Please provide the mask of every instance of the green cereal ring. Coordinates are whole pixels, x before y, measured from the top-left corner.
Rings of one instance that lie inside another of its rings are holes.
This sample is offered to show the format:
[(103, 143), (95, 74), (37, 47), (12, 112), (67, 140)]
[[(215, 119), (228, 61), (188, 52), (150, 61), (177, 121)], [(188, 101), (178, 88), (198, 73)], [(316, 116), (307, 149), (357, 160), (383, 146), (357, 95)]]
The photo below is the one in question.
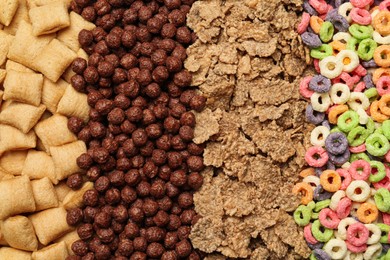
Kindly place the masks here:
[(327, 200), (320, 201), (315, 204), (314, 212), (319, 212), (323, 209), (328, 207), (329, 206), (331, 201), (330, 199), (325, 199)]
[(334, 32), (334, 27), (332, 23), (328, 21), (325, 21), (321, 26), (319, 33), (319, 36), (322, 42), (328, 42), (332, 39)]
[(364, 90), (364, 94), (368, 97), (366, 98), (369, 98), (370, 103), (371, 103), (376, 100), (378, 96), (378, 92), (376, 88), (370, 88), (365, 91)]
[(383, 223), (377, 223), (376, 225), (379, 227), (382, 232), (382, 235), (380, 239), (380, 243), (387, 244), (388, 244), (388, 235), (390, 228), (390, 226), (387, 225)]
[(342, 132), (339, 127), (335, 126), (330, 130), (330, 133), (338, 132)]
[(310, 260), (317, 260), (317, 259), (314, 254), (313, 252), (311, 255), (310, 253)]
[(377, 173), (375, 174), (370, 174), (369, 179), (370, 182), (375, 183), (380, 181), (385, 178), (386, 174), (386, 170), (384, 164), (379, 161), (370, 161), (369, 163), (371, 167), (371, 168), (375, 168), (377, 169)]
[(367, 137), (366, 142), (366, 146), (367, 152), (374, 156), (381, 156), (385, 155), (388, 151), (390, 147), (389, 141), (387, 139), (384, 135), (376, 133), (374, 133)]
[(358, 146), (364, 143), (364, 142), (369, 135), (370, 134), (365, 128), (361, 126), (357, 126), (350, 131), (347, 136), (348, 142), (350, 145), (351, 146)]
[(337, 126), (344, 132), (348, 132), (352, 130), (354, 128), (359, 125), (359, 116), (356, 111), (348, 110), (339, 116), (337, 122)]
[[(333, 234), (333, 230), (331, 229), (326, 228), (321, 225), (319, 220), (315, 220), (312, 225), (311, 228), (312, 233), (315, 239), (316, 239), (320, 242), (326, 242), (330, 240), (332, 238)], [(324, 231), (323, 232), (319, 229), (322, 227)]]
[(358, 50), (358, 56), (363, 60), (367, 61), (373, 58), (373, 56), (374, 52), (377, 47), (377, 43), (374, 40), (370, 39), (364, 39), (359, 43)]
[(373, 120), (370, 118), (369, 118), (367, 123), (366, 126), (367, 130), (370, 134), (374, 132), (375, 128), (375, 124)]
[(312, 219), (318, 219), (319, 217), (319, 212), (313, 212), (311, 218)]
[(310, 201), (306, 206), (311, 210), (313, 210), (315, 207), (316, 203), (314, 201)]
[(357, 51), (357, 47), (355, 46), (357, 46), (359, 42), (356, 38), (352, 37), (347, 41), (346, 48), (348, 50), (350, 50)]
[(357, 39), (357, 40), (361, 40), (365, 39), (373, 37), (372, 36), (373, 30), (372, 26), (364, 26), (356, 24), (354, 24), (349, 27), (349, 31), (353, 37)]
[(296, 223), (300, 226), (304, 226), (310, 223), (311, 216), (312, 212), (311, 209), (303, 205), (301, 205), (294, 211), (294, 215), (293, 216)]
[(390, 120), (385, 120), (387, 121), (382, 122), (382, 126), (383, 134), (389, 141), (390, 139)]
[(351, 154), (350, 158), (350, 162), (351, 162), (362, 159), (363, 160), (368, 161), (366, 162), (370, 162), (370, 158), (363, 152), (361, 153), (357, 153)]
[(390, 191), (385, 188), (381, 188), (377, 190), (374, 196), (374, 198), (377, 208), (382, 212), (388, 212), (390, 209)]
[(377, 127), (379, 128), (375, 129), (374, 133), (375, 133), (383, 135), (383, 128), (381, 127)]
[(330, 45), (326, 44), (322, 44), (321, 46), (317, 48), (313, 48), (310, 52), (311, 57), (322, 60), (324, 58), (333, 55), (333, 49)]

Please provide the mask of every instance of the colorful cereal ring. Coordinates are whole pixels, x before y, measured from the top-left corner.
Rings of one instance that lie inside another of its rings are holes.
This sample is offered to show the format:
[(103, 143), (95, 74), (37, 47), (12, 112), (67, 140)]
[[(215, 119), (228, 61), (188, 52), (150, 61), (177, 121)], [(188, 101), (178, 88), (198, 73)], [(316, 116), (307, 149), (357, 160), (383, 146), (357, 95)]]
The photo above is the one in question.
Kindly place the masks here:
[(313, 190), (310, 184), (302, 182), (301, 183), (297, 183), (293, 188), (292, 192), (297, 195), (300, 194), (302, 195), (301, 202), (302, 204), (306, 205), (311, 201), (313, 200)]
[(370, 223), (374, 222), (378, 217), (379, 212), (377, 207), (373, 204), (368, 202), (364, 202), (358, 209), (357, 212), (357, 216), (360, 221), (367, 224)]
[(331, 192), (335, 192), (340, 189), (341, 185), (341, 178), (339, 174), (336, 171), (332, 170), (325, 170), (320, 176), (320, 182), (324, 190)]

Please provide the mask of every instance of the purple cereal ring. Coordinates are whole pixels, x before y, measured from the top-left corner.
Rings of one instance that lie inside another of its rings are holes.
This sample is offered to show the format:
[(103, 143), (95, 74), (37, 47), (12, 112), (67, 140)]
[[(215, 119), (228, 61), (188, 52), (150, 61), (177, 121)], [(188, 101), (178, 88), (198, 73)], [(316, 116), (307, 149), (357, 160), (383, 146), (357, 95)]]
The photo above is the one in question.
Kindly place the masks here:
[(330, 256), (324, 251), (320, 249), (314, 249), (313, 252), (314, 255), (317, 260), (331, 260)]
[(367, 75), (363, 77), (363, 82), (365, 83), (366, 87), (367, 88), (365, 89), (374, 88), (376, 87), (373, 82), (372, 78), (372, 74), (371, 73), (367, 73)]
[(337, 12), (337, 9), (333, 9), (336, 11), (333, 11), (333, 10), (327, 14), (326, 19), (327, 21), (331, 22), (334, 26), (335, 29), (341, 32), (347, 32), (349, 28), (349, 24), (347, 20)]
[(338, 7), (346, 2), (349, 2), (349, 0), (335, 0), (335, 7), (338, 8)]
[(338, 166), (340, 166), (347, 162), (348, 161), (350, 156), (350, 152), (349, 149), (346, 149), (344, 153), (342, 154), (335, 155), (335, 154), (328, 153), (329, 159), (332, 163)]
[(305, 3), (304, 1), (303, 6), (304, 10), (312, 16), (317, 16), (318, 14), (316, 10), (309, 4), (307, 0), (305, 0)]
[(313, 244), (306, 242), (308, 246), (311, 250), (317, 249), (321, 249), (324, 245), (324, 243), (320, 242), (319, 242), (315, 244)]
[(321, 46), (322, 44), (322, 43), (318, 35), (314, 33), (309, 32), (305, 32), (301, 34), (301, 38), (304, 44), (311, 49), (313, 48), (317, 48)]
[(377, 66), (376, 61), (375, 63), (374, 59), (373, 59), (366, 61), (362, 61), (361, 64), (363, 67), (368, 68), (376, 68)]
[(325, 126), (329, 131), (331, 128), (330, 124), (328, 120), (324, 120), (321, 124), (323, 126)]
[(333, 193), (326, 191), (323, 189), (322, 185), (319, 185), (314, 189), (313, 198), (316, 201), (320, 201), (324, 200), (329, 199), (332, 197)]
[(348, 141), (344, 133), (338, 132), (333, 132), (335, 133), (330, 133), (327, 137), (325, 141), (325, 147), (328, 152), (335, 155), (342, 154), (348, 149)]
[(306, 113), (305, 111), (306, 118), (308, 122), (316, 125), (320, 124), (325, 118), (325, 113), (321, 112), (314, 111), (314, 110), (311, 104), (309, 104), (306, 108)]
[(313, 77), (312, 78), (309, 83), (309, 89), (311, 89), (313, 91), (320, 93), (324, 93), (329, 92), (329, 91), (331, 87), (331, 83), (330, 79), (327, 78), (322, 75), (317, 75)]

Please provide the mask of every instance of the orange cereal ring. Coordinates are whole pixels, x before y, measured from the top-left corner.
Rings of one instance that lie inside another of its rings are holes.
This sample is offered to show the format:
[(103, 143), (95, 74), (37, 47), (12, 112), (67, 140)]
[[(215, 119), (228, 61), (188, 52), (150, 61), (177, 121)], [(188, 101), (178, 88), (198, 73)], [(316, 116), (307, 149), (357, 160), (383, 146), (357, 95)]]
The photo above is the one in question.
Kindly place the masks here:
[(372, 79), (374, 84), (376, 84), (379, 78), (383, 76), (390, 76), (390, 68), (380, 68), (376, 69), (373, 73)]
[(382, 45), (378, 47), (377, 47), (374, 52), (373, 57), (376, 64), (382, 67), (389, 67), (390, 65), (390, 46), (388, 45)]
[(382, 114), (387, 115), (385, 116), (390, 116), (390, 107), (388, 105), (390, 102), (390, 94), (386, 94), (381, 97), (381, 98), (378, 102), (378, 106)]
[(300, 177), (304, 178), (308, 176), (315, 175), (315, 172), (314, 168), (310, 167), (308, 168), (307, 168), (301, 171), (299, 174)]
[[(327, 45), (330, 45), (331, 46), (333, 50), (333, 54), (336, 55), (342, 50), (345, 50), (346, 48), (346, 44), (345, 44), (338, 40), (335, 40), (331, 42)], [(348, 61), (347, 64), (349, 63)], [(348, 59), (347, 57), (346, 59)]]
[(366, 202), (362, 204), (361, 204), (357, 211), (357, 216), (359, 220), (360, 221), (366, 224), (374, 222), (378, 217), (378, 209), (375, 205), (371, 203)]
[(311, 16), (310, 21), (310, 26), (316, 34), (319, 34), (320, 29), (324, 21), (319, 17), (317, 16)]
[(341, 186), (341, 178), (339, 174), (335, 171), (333, 170), (324, 170), (320, 176), (320, 183), (324, 189), (325, 190), (331, 192), (335, 192), (339, 190)]
[(375, 16), (372, 23), (375, 30), (379, 32), (382, 36), (386, 36), (390, 34), (390, 12), (386, 10), (382, 10)]
[(346, 105), (339, 105), (332, 107), (332, 108), (329, 112), (328, 117), (329, 123), (333, 124), (337, 124), (337, 122), (338, 116), (347, 111), (348, 111), (348, 106)]
[(292, 190), (293, 194), (299, 195), (297, 194), (302, 194), (301, 203), (302, 204), (306, 205), (313, 200), (313, 188), (309, 183), (301, 182), (295, 185)]
[(370, 107), (370, 114), (374, 121), (381, 123), (388, 119), (390, 118), (386, 115), (382, 114), (382, 113), (379, 108), (379, 101), (373, 101)]

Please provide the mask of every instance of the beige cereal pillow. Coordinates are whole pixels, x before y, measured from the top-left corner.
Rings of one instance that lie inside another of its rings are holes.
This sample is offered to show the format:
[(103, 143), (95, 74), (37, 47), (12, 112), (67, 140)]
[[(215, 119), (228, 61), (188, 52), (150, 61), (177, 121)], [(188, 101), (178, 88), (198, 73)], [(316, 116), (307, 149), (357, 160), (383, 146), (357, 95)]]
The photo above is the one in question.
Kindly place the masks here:
[(43, 83), (42, 94), (42, 104), (44, 104), (50, 112), (54, 114), (57, 110), (57, 106), (64, 93), (66, 88), (69, 84), (67, 82), (61, 79), (60, 79), (55, 83), (48, 79), (48, 78), (44, 77)]
[(62, 242), (56, 243), (49, 246), (43, 248), (37, 251), (32, 253), (32, 259), (35, 260), (49, 260), (47, 259), (54, 260), (63, 260), (67, 258), (69, 256), (66, 244), (63, 240)]
[(2, 155), (5, 151), (14, 150), (25, 150), (30, 148), (34, 148), (36, 145), (36, 136), (34, 132), (35, 131), (30, 131), (29, 133), (25, 134), (19, 130), (13, 127), (6, 125), (0, 124), (0, 155)]
[(31, 181), (32, 188), (34, 196), (36, 207), (36, 211), (38, 211), (50, 208), (58, 207), (58, 201), (57, 196), (52, 183), (49, 178), (46, 177), (41, 179)]
[(77, 231), (73, 231), (61, 237), (54, 242), (65, 242), (69, 255), (74, 255), (73, 251), (72, 251), (71, 247), (73, 243), (74, 242), (80, 239), (79, 235), (78, 235)]
[(67, 185), (65, 181), (62, 181), (58, 183), (58, 184), (54, 186), (55, 192), (56, 190), (57, 197), (60, 202), (62, 202), (67, 195), (68, 193), (72, 191)]
[[(0, 84), (2, 84), (6, 76), (6, 70), (2, 69), (0, 69)], [(1, 103), (2, 97), (4, 92), (2, 91), (1, 90), (0, 105)]]
[(16, 102), (12, 102), (12, 104), (10, 105), (0, 113), (0, 123), (10, 125), (20, 130), (24, 133), (28, 133), (32, 128), (39, 120), (46, 109), (46, 106), (40, 104), (38, 107), (22, 103)]
[(41, 52), (34, 61), (34, 67), (45, 75), (49, 79), (55, 82), (58, 80), (66, 69), (72, 62), (77, 56), (75, 52), (70, 49), (64, 44), (56, 39), (53, 39), (48, 45), (43, 48)]
[[(66, 219), (66, 210), (61, 207), (53, 208), (38, 212), (31, 215), (29, 217), (34, 227), (37, 236), (39, 241), (44, 245), (46, 245), (52, 241), (71, 231), (72, 227), (67, 224)], [(50, 225), (47, 224), (50, 223)]]
[(0, 220), (4, 219), (10, 216), (22, 213), (31, 212), (36, 210), (34, 198), (30, 181), (27, 176), (22, 176), (11, 179), (0, 181), (0, 196), (1, 200), (0, 209)]
[(25, 21), (29, 22), (28, 12), (26, 0), (13, 0), (19, 2), (19, 6), (9, 26), (3, 28), (4, 31), (12, 35), (15, 35), (17, 30), (18, 29), (21, 22), (21, 21)]
[(58, 146), (54, 146), (50, 147), (50, 152), (52, 156), (56, 170), (56, 174), (57, 180), (62, 180), (75, 173), (81, 171), (76, 162), (76, 160), (82, 153), (86, 153), (87, 149), (85, 143), (82, 141), (78, 141)]
[(0, 14), (0, 23), (6, 26), (8, 26), (11, 22), (15, 14), (18, 7), (18, 1), (12, 0), (0, 0), (0, 7), (1, 5)]
[(16, 249), (9, 247), (1, 247), (0, 250), (0, 259), (3, 260), (31, 260), (31, 253), (29, 252), (24, 251)]
[(61, 1), (55, 1), (45, 5), (34, 7), (29, 10), (29, 15), (31, 23), (32, 23), (33, 35), (37, 36), (45, 34), (50, 34), (69, 26), (70, 25), (70, 21), (68, 12), (67, 7), (65, 3)]
[(7, 172), (14, 175), (21, 175), (25, 161), (27, 156), (27, 151), (25, 150), (21, 150), (23, 151), (13, 151), (5, 152), (0, 158), (0, 167), (6, 171)]
[(22, 72), (29, 72), (33, 73), (34, 71), (27, 67), (21, 64), (8, 59), (5, 67), (7, 71), (12, 70)]
[(76, 52), (80, 49), (80, 45), (78, 41), (78, 36), (79, 32), (83, 29), (90, 30), (94, 29), (96, 27), (94, 24), (87, 21), (82, 17), (76, 13), (71, 11), (70, 16), (70, 26), (58, 32), (57, 39), (64, 43), (66, 45), (75, 52)]
[(14, 248), (29, 251), (33, 251), (37, 250), (38, 246), (38, 241), (35, 235), (35, 232), (31, 222), (27, 217), (19, 215), (19, 216), (10, 217), (1, 223), (1, 230), (3, 233), (4, 237), (8, 244)]
[(39, 106), (41, 102), (41, 94), (43, 82), (43, 77), (41, 74), (28, 72), (21, 72), (13, 70), (8, 70), (5, 78), (4, 85), (4, 91), (3, 100), (11, 100), (29, 104), (36, 106)]
[(59, 146), (68, 143), (72, 142), (77, 141), (77, 137), (68, 129), (67, 124), (68, 120), (67, 117), (63, 116), (59, 114), (55, 114), (49, 118), (39, 122), (34, 129), (37, 136), (38, 136), (45, 146)]
[(78, 92), (70, 85), (68, 85), (63, 96), (60, 101), (58, 105), (57, 112), (68, 117), (76, 116), (82, 119), (86, 122), (88, 121), (90, 108), (87, 101), (87, 95)]
[(0, 245), (7, 246), (9, 246), (9, 244), (5, 241), (4, 236), (2, 233), (1, 228), (1, 221), (0, 223)]
[(64, 208), (68, 210), (73, 208), (80, 207), (83, 205), (83, 196), (86, 191), (92, 189), (94, 185), (93, 184), (92, 182), (87, 182), (83, 184), (82, 188), (76, 191), (72, 190), (67, 194), (63, 201), (63, 204)]
[[(60, 1), (58, 0), (29, 0), (27, 1), (28, 3), (29, 9), (36, 7), (43, 6), (48, 4), (52, 4), (54, 2)], [(70, 6), (70, 2), (73, 0), (60, 0), (62, 2), (68, 7)]]
[[(0, 31), (0, 66), (2, 66), (6, 60), (7, 55), (9, 50), (9, 48), (13, 39), (13, 36), (9, 35), (9, 34), (1, 30)], [(0, 11), (1, 13), (1, 9)], [(0, 1), (1, 3), (1, 0)]]
[(46, 153), (42, 151), (31, 150), (28, 151), (28, 153), (25, 162), (23, 166), (22, 175), (26, 175), (31, 179), (40, 179), (46, 177), (50, 179), (52, 183), (57, 184), (58, 182), (55, 173), (55, 169), (53, 159)]

